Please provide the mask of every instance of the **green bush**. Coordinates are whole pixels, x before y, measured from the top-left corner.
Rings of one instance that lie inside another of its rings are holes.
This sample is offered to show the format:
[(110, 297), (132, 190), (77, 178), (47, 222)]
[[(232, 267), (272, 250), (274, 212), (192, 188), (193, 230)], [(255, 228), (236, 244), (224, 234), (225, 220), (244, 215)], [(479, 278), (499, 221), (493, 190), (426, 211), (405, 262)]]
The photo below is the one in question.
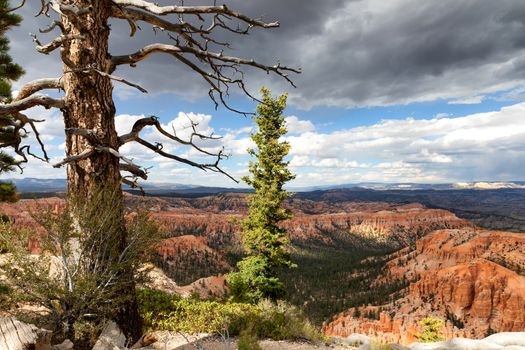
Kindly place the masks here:
[(243, 331), (242, 331), (240, 335), (239, 334), (238, 345), (238, 350), (262, 350), (262, 349), (259, 344), (258, 341), (256, 333), (253, 329), (247, 329)]
[(437, 342), (445, 340), (442, 334), (442, 330), (445, 324), (443, 320), (439, 319), (429, 316), (420, 321), (418, 324), (420, 327), (421, 331), (415, 335), (417, 339), (421, 342)]
[(299, 309), (283, 302), (276, 303), (264, 301), (256, 305), (226, 301), (188, 299), (177, 296), (173, 296), (163, 292), (144, 289), (138, 292), (139, 309), (148, 329), (177, 331), (192, 333), (198, 333), (227, 334), (232, 336), (254, 334), (260, 338), (269, 338), (277, 340), (288, 339), (301, 339), (318, 340), (323, 339), (322, 334), (310, 323)]

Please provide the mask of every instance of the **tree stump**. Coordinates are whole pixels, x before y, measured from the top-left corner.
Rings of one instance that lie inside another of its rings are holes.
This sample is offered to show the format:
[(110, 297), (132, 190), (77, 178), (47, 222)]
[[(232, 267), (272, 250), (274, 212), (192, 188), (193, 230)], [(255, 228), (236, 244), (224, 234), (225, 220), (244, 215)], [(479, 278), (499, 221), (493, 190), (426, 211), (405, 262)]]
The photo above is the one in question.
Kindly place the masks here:
[(34, 325), (24, 323), (19, 321), (12, 317), (0, 317), (0, 349), (5, 350), (51, 350), (51, 332), (37, 327)]

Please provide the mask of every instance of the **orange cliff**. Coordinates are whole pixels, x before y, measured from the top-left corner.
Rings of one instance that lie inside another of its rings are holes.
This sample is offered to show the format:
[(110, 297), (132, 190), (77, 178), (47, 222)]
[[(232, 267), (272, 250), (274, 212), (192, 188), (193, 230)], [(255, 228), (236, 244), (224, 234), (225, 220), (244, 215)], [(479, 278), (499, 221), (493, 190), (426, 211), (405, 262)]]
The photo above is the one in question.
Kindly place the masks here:
[[(294, 198), (286, 204), (294, 213), (293, 219), (283, 223), (290, 236), (292, 243), (297, 244), (338, 246), (343, 242), (356, 246), (365, 245), (377, 245), (400, 248), (413, 244), (417, 239), (436, 229), (445, 228), (458, 228), (472, 225), (467, 221), (459, 218), (450, 212), (438, 209), (428, 209), (417, 203), (407, 204), (397, 204), (377, 202), (356, 202), (328, 203)], [(170, 198), (144, 197), (125, 194), (126, 202), (131, 207), (141, 207), (151, 212), (160, 225), (167, 238), (190, 235), (207, 237), (206, 244), (212, 248), (240, 252), (240, 229), (239, 220), (246, 215), (246, 205), (245, 194), (226, 194), (197, 198)], [(57, 205), (63, 203), (63, 199), (54, 198), (39, 200), (23, 200), (14, 204), (0, 204), (0, 210), (15, 219), (16, 225), (30, 227), (38, 227), (28, 213), (27, 207), (36, 207), (35, 203)], [(38, 242), (31, 242), (33, 250), (38, 251)]]
[[(518, 331), (525, 331), (525, 250), (525, 234), (464, 228), (452, 230), (438, 230), (417, 241), (415, 250), (405, 249), (393, 255), (384, 272), (373, 284), (371, 289), (378, 288), (381, 284), (404, 278), (412, 281), (401, 297), (384, 305), (363, 307), (359, 311), (360, 317), (356, 317), (356, 309), (351, 309), (335, 316), (332, 321), (324, 326), (324, 330), (328, 335), (346, 336), (353, 333), (362, 333), (386, 342), (410, 343), (415, 340), (414, 334), (417, 333), (417, 322), (427, 316), (432, 315), (447, 321), (444, 331), (446, 338), (455, 337), (482, 338), (493, 332)], [(379, 320), (365, 319), (361, 315), (379, 314)]]
[[(313, 205), (311, 201), (299, 200), (293, 200), (290, 205), (294, 213), (293, 218), (282, 224), (287, 230), (293, 244), (320, 244), (334, 246), (342, 241), (358, 244), (370, 243), (387, 245), (398, 249), (412, 244), (419, 238), (434, 230), (442, 228), (458, 228), (472, 226), (468, 221), (459, 218), (452, 213), (445, 210), (435, 209), (428, 209), (418, 204), (405, 205), (382, 203), (345, 203), (328, 209), (325, 203)], [(154, 216), (160, 223), (167, 236), (192, 235), (206, 236), (213, 247), (225, 246), (234, 247), (239, 245), (241, 228), (238, 222), (245, 214), (242, 205), (236, 205), (237, 210), (230, 210), (226, 213), (213, 211), (205, 212), (202, 207), (193, 211), (177, 209), (171, 209), (155, 212)]]

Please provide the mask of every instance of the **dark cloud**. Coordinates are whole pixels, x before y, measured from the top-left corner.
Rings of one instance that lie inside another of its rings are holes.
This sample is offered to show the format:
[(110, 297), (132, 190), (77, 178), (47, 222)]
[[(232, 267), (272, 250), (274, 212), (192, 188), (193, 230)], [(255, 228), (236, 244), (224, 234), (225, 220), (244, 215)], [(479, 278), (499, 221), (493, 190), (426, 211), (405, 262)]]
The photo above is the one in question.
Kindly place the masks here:
[[(278, 58), (284, 64), (303, 67), (303, 74), (294, 78), (299, 88), (291, 91), (291, 102), (305, 108), (322, 105), (346, 107), (395, 104), (434, 100), (440, 98), (460, 99), (519, 86), (525, 77), (525, 3), (521, 0), (388, 0), (345, 1), (341, 0), (307, 1), (303, 0), (275, 0), (255, 1), (234, 0), (225, 2), (230, 6), (255, 17), (263, 16), (267, 21), (280, 20), (282, 28), (269, 30), (254, 30), (251, 36), (233, 36), (221, 32), (219, 36), (229, 40), (234, 48), (232, 54), (253, 58), (272, 65)], [(135, 69), (121, 68), (118, 73), (144, 86), (151, 92), (171, 91), (189, 98), (206, 96), (207, 89), (194, 74), (174, 61), (171, 57), (159, 55)], [(22, 11), (25, 19), (22, 28), (12, 31), (13, 53), (26, 68), (29, 78), (45, 76), (48, 70), (57, 73), (60, 68), (56, 57), (45, 57), (33, 53), (28, 31), (36, 31), (35, 25), (44, 26), (44, 18), (34, 19), (35, 8), (28, 6)], [(167, 41), (164, 33), (154, 34), (145, 24), (135, 38), (127, 38), (126, 22), (113, 22), (112, 52), (119, 54), (130, 52), (152, 42)], [(293, 90), (280, 80), (260, 72), (250, 71), (250, 84), (253, 90), (264, 84), (280, 91)], [(200, 2), (196, 1), (185, 2), (192, 5)], [(165, 5), (171, 1), (159, 1)]]

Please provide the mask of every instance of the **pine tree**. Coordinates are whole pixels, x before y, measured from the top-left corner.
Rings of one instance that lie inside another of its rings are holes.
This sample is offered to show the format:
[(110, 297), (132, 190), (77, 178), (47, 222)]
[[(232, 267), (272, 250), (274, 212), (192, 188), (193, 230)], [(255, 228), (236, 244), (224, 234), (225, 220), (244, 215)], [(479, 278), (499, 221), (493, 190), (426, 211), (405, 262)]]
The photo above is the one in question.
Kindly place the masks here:
[[(7, 0), (0, 0), (0, 101), (8, 102), (12, 99), (11, 90), (11, 81), (17, 80), (24, 72), (22, 68), (17, 64), (13, 63), (12, 59), (9, 54), (9, 41), (5, 33), (12, 27), (18, 25), (21, 21), (21, 17), (17, 15), (8, 12), (9, 4)], [(16, 189), (11, 183), (0, 182), (0, 202), (13, 202), (18, 200)], [(0, 150), (0, 174), (13, 171), (18, 163), (15, 158)], [(0, 125), (0, 144), (8, 144), (14, 137), (14, 128), (11, 126), (4, 126)]]
[(13, 63), (11, 58), (8, 53), (9, 49), (9, 41), (5, 34), (11, 27), (16, 26), (21, 22), (22, 18), (19, 16), (8, 12), (9, 8), (9, 4), (7, 0), (0, 0), (0, 97), (5, 101), (11, 99), (11, 85), (10, 81), (17, 81), (24, 72), (22, 68), (17, 64)]
[(287, 131), (283, 114), (287, 98), (285, 94), (273, 99), (268, 89), (262, 88), (262, 101), (257, 108), (257, 114), (254, 119), (258, 127), (258, 132), (252, 135), (252, 139), (256, 145), (256, 149), (248, 149), (249, 155), (258, 158), (256, 162), (250, 162), (249, 169), (251, 176), (242, 179), (256, 191), (248, 197), (249, 205), (249, 213), (247, 218), (240, 223), (243, 229), (242, 238), (245, 251), (247, 256), (238, 263), (239, 272), (230, 275), (229, 280), (233, 298), (240, 301), (256, 302), (262, 298), (268, 298), (274, 300), (284, 296), (284, 286), (277, 276), (277, 272), (282, 268), (294, 266), (285, 248), (289, 241), (283, 228), (278, 225), (282, 221), (291, 218), (291, 212), (280, 205), (290, 195), (283, 188), (285, 183), (295, 178), (288, 168), (288, 162), (284, 160), (290, 149), (289, 143), (280, 140), (281, 136), (285, 135)]

